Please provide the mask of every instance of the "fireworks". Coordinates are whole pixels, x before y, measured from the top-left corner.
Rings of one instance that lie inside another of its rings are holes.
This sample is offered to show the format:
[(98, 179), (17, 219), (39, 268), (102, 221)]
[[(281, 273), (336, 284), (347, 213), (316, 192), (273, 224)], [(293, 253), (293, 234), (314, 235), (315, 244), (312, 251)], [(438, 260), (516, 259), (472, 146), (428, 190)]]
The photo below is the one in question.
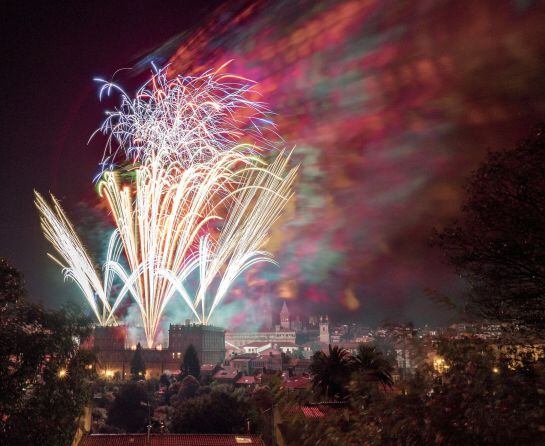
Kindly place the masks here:
[(253, 84), (243, 78), (227, 74), (218, 74), (221, 68), (214, 72), (210, 71), (198, 77), (183, 77), (167, 78), (166, 70), (160, 70), (138, 90), (133, 100), (115, 84), (104, 81), (100, 94), (110, 94), (113, 89), (121, 92), (121, 103), (118, 109), (107, 113), (108, 117), (98, 130), (109, 135), (107, 146), (101, 165), (105, 170), (114, 167), (121, 155), (122, 161), (143, 162), (149, 158), (159, 159), (165, 166), (174, 161), (184, 169), (208, 160), (219, 153), (227, 151), (237, 151), (246, 155), (257, 154), (273, 147), (266, 135), (276, 135), (274, 123), (267, 118), (270, 113), (265, 104), (251, 99), (256, 93), (252, 91)]
[[(100, 324), (105, 324), (111, 314), (111, 309), (108, 297), (112, 287), (113, 276), (107, 272), (104, 276), (104, 281), (100, 280), (91, 260), (58, 201), (52, 196), (53, 207), (49, 206), (45, 200), (39, 193), (35, 192), (35, 203), (40, 213), (41, 226), (45, 236), (62, 258), (62, 262), (50, 254), (48, 255), (63, 268), (65, 278), (70, 278), (78, 285)], [(121, 250), (114, 230), (108, 248), (107, 259), (116, 262), (120, 258)]]
[[(265, 105), (250, 99), (252, 85), (237, 77), (209, 72), (200, 77), (167, 79), (165, 70), (160, 70), (140, 89), (133, 101), (116, 85), (105, 83), (101, 92), (121, 91), (121, 106), (110, 114), (100, 129), (109, 135), (97, 189), (110, 208), (116, 227), (112, 235), (101, 281), (78, 237), (55, 198), (51, 209), (38, 193), (36, 199), (45, 235), (64, 260), (65, 276), (75, 279), (101, 325), (115, 322), (115, 312), (126, 296), (131, 296), (139, 307), (148, 346), (152, 347), (164, 309), (177, 293), (199, 322), (206, 324), (238, 275), (257, 262), (274, 262), (270, 254), (262, 250), (271, 229), (291, 196), (297, 168), (288, 168), (290, 156), (280, 151), (269, 165), (259, 155), (275, 148), (267, 139), (268, 132), (274, 132), (274, 126), (268, 119)], [(186, 288), (186, 281), (192, 275), (198, 277), (199, 287), (193, 298)], [(114, 279), (123, 284), (117, 296), (111, 295)], [(129, 270), (127, 271), (120, 260), (122, 250)], [(214, 225), (223, 226), (219, 235), (215, 235)]]

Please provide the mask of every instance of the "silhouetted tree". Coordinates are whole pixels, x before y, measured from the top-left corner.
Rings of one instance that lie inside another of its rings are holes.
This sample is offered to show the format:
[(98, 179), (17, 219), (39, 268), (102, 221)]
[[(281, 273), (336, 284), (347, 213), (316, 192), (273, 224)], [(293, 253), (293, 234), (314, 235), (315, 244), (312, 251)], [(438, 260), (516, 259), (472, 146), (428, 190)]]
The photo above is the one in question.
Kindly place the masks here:
[(0, 308), (7, 304), (17, 302), (17, 300), (23, 297), (25, 293), (22, 275), (19, 271), (11, 266), (5, 258), (0, 258)]
[(375, 386), (369, 386), (370, 395), (364, 399), (351, 397), (347, 407), (329, 411), (320, 421), (293, 415), (293, 405), (288, 405), (286, 420), (290, 426), (290, 438), (296, 439), (295, 443), (304, 446), (362, 445), (377, 446), (411, 445), (428, 446), (449, 446), (468, 445), (501, 446), (509, 444), (532, 445), (542, 445), (545, 428), (545, 407), (543, 403), (543, 394), (545, 386), (545, 363), (543, 359), (513, 367), (508, 360), (498, 355), (497, 349), (481, 340), (445, 340), (439, 343), (438, 352), (443, 358), (447, 367), (440, 373), (432, 368), (423, 366), (406, 384), (406, 392), (399, 394), (385, 393)]
[(131, 376), (133, 380), (136, 380), (145, 378), (146, 369), (142, 353), (142, 347), (140, 343), (138, 343), (135, 351), (132, 358), (131, 363), (130, 372), (131, 370)]
[(312, 375), (313, 387), (319, 394), (331, 398), (344, 398), (347, 393), (346, 388), (352, 368), (350, 353), (341, 347), (329, 345), (328, 355), (322, 351), (317, 351), (312, 357), (312, 361), (309, 368)]
[(171, 382), (169, 378), (166, 374), (161, 374), (159, 382), (160, 382), (160, 386), (161, 385), (168, 388), (170, 386)]
[(222, 386), (218, 386), (211, 389), (209, 393), (199, 395), (175, 406), (175, 410), (172, 418), (171, 431), (181, 433), (241, 433), (245, 432), (247, 418), (254, 419), (255, 414), (251, 412), (251, 407), (243, 392), (233, 391)]
[(364, 380), (370, 382), (375, 382), (385, 387), (393, 387), (393, 380), (391, 374), (392, 370), (392, 366), (389, 362), (375, 346), (368, 346), (361, 344), (358, 347), (356, 355), (353, 358), (353, 366), (356, 373), (363, 377)]
[(198, 379), (200, 376), (200, 365), (198, 355), (194, 345), (190, 345), (185, 352), (181, 365), (181, 373), (183, 377), (190, 375)]
[(178, 402), (193, 398), (196, 394), (200, 386), (199, 381), (195, 377), (191, 375), (187, 375), (182, 381), (180, 387), (177, 397)]
[(90, 334), (89, 322), (77, 307), (69, 306), (59, 311), (48, 311), (40, 306), (26, 301), (20, 273), (9, 265), (5, 260), (0, 260), (0, 294), (2, 301), (0, 305), (0, 444), (24, 446), (38, 444), (46, 446), (70, 445), (76, 429), (76, 422), (90, 396), (90, 386), (93, 370), (87, 367), (95, 361), (91, 354), (79, 350), (79, 342)]
[(112, 426), (122, 429), (128, 433), (135, 433), (144, 431), (147, 424), (150, 411), (148, 399), (148, 395), (142, 384), (136, 383), (126, 383), (120, 390), (108, 412), (108, 416), (107, 423)]
[(517, 321), (525, 326), (541, 329), (545, 328), (545, 130), (541, 127), (528, 139), (519, 143), (515, 149), (489, 153), (486, 160), (471, 178), (467, 187), (467, 197), (459, 219), (441, 231), (435, 233), (433, 240), (444, 252), (448, 260), (471, 285), (468, 309), (473, 313), (489, 319), (501, 321)]

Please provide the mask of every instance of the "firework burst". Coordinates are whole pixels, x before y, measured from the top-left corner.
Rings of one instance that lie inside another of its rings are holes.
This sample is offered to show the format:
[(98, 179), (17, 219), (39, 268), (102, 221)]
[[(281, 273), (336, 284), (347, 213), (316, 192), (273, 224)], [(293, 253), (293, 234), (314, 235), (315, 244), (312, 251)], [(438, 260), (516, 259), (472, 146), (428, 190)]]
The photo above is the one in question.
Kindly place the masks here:
[[(130, 295), (138, 305), (148, 345), (152, 346), (165, 308), (177, 293), (199, 322), (206, 324), (238, 275), (257, 262), (274, 262), (272, 256), (262, 249), (274, 224), (291, 196), (297, 168), (288, 168), (290, 156), (280, 151), (269, 165), (259, 156), (275, 147), (265, 136), (275, 128), (268, 119), (266, 106), (249, 98), (252, 85), (237, 77), (209, 72), (200, 77), (168, 79), (165, 71), (160, 69), (132, 100), (117, 86), (106, 82), (100, 92), (121, 91), (121, 103), (118, 109), (110, 113), (100, 129), (110, 135), (101, 166), (98, 191), (108, 204), (116, 226), (104, 268), (104, 282), (100, 281), (85, 250), (55, 198), (53, 211), (37, 193), (36, 204), (40, 212), (45, 235), (68, 265), (65, 273), (77, 282), (101, 324), (113, 323), (117, 309), (125, 297)], [(186, 288), (186, 279), (196, 273), (200, 284), (194, 297)], [(110, 295), (114, 277), (124, 285), (116, 297)], [(211, 230), (213, 223), (223, 226), (218, 237)], [(121, 250), (125, 255), (128, 271), (120, 263)], [(116, 164), (131, 166), (115, 170)]]

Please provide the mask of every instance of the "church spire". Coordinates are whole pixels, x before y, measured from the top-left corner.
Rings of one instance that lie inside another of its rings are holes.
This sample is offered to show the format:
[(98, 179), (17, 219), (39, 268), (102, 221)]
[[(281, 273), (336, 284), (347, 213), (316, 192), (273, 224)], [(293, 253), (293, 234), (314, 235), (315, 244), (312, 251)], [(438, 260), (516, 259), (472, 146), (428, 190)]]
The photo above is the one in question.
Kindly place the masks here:
[(290, 329), (290, 320), (289, 311), (287, 307), (286, 301), (284, 301), (283, 304), (282, 308), (280, 312), (280, 324), (283, 329)]

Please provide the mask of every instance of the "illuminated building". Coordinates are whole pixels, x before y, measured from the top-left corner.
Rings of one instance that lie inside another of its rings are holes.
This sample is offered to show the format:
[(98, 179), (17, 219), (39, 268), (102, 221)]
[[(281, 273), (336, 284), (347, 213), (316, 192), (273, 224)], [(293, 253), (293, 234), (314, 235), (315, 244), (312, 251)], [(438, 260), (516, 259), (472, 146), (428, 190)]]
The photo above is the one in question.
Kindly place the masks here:
[(280, 343), (287, 342), (295, 344), (295, 339), (296, 335), (295, 331), (282, 331), (257, 332), (225, 332), (225, 340), (227, 344), (239, 348), (255, 342)]
[(284, 300), (280, 314), (280, 325), (282, 329), (289, 330), (290, 328), (290, 317), (289, 310), (288, 310), (286, 302)]
[(323, 343), (328, 344), (330, 343), (329, 326), (328, 316), (324, 316), (326, 317), (320, 317), (319, 328), (320, 328), (319, 341)]
[(199, 358), (200, 364), (214, 364), (221, 363), (225, 357), (225, 331), (221, 328), (208, 325), (201, 325), (191, 324), (187, 321), (185, 325), (175, 325), (171, 324), (169, 330), (169, 350), (173, 356), (179, 352), (182, 356), (189, 346), (193, 345), (197, 351)]
[[(169, 332), (169, 344), (167, 349), (159, 345), (155, 348), (150, 349), (142, 348), (142, 354), (148, 376), (158, 376), (163, 373), (178, 374), (184, 354), (189, 345), (193, 345), (198, 355), (201, 364), (218, 364), (224, 361), (225, 353), (225, 331), (219, 327), (191, 324), (187, 321), (185, 325), (170, 325)], [(106, 378), (118, 377), (124, 379), (129, 377), (131, 361), (133, 357), (135, 346), (129, 346), (127, 342), (127, 327), (123, 326), (114, 327), (96, 327), (93, 338), (84, 344), (83, 348), (96, 350), (98, 362), (97, 371)]]

